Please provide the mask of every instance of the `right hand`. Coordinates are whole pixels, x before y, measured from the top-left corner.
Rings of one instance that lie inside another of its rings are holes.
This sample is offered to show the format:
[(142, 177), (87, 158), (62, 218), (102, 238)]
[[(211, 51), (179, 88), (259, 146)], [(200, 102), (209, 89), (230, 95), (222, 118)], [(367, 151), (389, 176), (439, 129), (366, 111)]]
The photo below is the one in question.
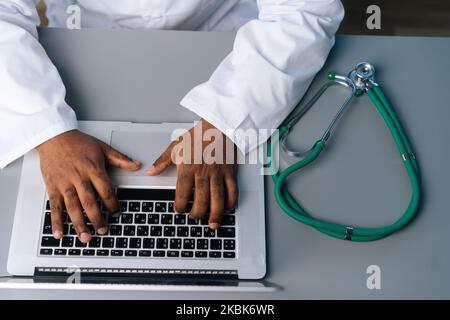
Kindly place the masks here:
[(59, 135), (43, 143), (36, 148), (39, 154), (41, 170), (50, 200), (52, 228), (53, 236), (59, 240), (63, 235), (63, 225), (62, 218), (65, 207), (80, 241), (84, 243), (88, 243), (93, 238), (87, 226), (83, 213), (84, 210), (90, 222), (99, 235), (105, 235), (108, 231), (107, 224), (96, 201), (96, 190), (99, 197), (110, 214), (114, 216), (120, 215), (120, 206), (112, 185), (107, 174), (105, 164), (132, 171), (138, 170), (141, 166), (140, 162), (132, 160), (101, 141), (77, 130), (72, 130)]

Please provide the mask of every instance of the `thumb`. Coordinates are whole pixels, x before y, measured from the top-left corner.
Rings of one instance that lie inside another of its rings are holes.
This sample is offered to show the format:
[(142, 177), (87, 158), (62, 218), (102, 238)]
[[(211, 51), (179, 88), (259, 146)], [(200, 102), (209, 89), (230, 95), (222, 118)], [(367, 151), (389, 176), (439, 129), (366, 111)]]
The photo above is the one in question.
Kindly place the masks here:
[(171, 155), (173, 147), (172, 143), (161, 155), (153, 164), (153, 166), (148, 169), (146, 173), (151, 176), (153, 176), (158, 175), (164, 171), (169, 167), (172, 165), (172, 157)]
[(141, 168), (141, 164), (139, 161), (130, 159), (129, 157), (116, 150), (105, 143), (101, 142), (101, 147), (104, 153), (107, 163), (115, 167), (126, 170), (133, 171), (139, 170)]

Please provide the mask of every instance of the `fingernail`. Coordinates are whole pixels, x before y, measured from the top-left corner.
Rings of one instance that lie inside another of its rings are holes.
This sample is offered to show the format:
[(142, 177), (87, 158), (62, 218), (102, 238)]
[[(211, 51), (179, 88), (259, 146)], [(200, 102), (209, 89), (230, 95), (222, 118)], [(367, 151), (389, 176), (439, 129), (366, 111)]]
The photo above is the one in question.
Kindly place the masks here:
[(60, 239), (62, 236), (62, 232), (58, 230), (57, 230), (53, 232), (53, 235), (55, 239)]
[(218, 223), (212, 222), (214, 223), (209, 223), (209, 228), (214, 230), (218, 229), (219, 225)]
[(121, 214), (121, 212), (119, 211), (112, 214), (113, 219), (114, 218), (118, 218)]
[(98, 229), (97, 232), (98, 234), (103, 235), (107, 234), (108, 230), (108, 228), (106, 227), (102, 227)]
[(155, 169), (154, 165), (153, 167), (152, 165), (151, 167), (147, 169), (146, 173), (149, 174), (151, 174)]
[(134, 163), (139, 166), (142, 164), (141, 162), (137, 160), (133, 160), (133, 164)]
[(91, 237), (91, 235), (90, 234), (86, 232), (82, 232), (79, 237), (79, 238), (81, 242), (86, 243), (90, 241)]

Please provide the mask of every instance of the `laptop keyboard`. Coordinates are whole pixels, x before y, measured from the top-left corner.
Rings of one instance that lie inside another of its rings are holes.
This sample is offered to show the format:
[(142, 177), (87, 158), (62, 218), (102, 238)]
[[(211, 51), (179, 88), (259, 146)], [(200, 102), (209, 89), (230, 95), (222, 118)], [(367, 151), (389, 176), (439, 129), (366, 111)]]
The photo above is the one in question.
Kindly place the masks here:
[(218, 230), (213, 230), (208, 227), (208, 216), (196, 221), (190, 218), (187, 214), (174, 214), (174, 205), (175, 189), (130, 189), (118, 188), (117, 193), (120, 203), (122, 214), (119, 218), (110, 217), (99, 201), (103, 213), (108, 221), (109, 230), (107, 235), (98, 235), (90, 223), (86, 222), (93, 237), (88, 244), (81, 243), (78, 239), (74, 228), (66, 212), (64, 212), (64, 236), (59, 241), (52, 236), (50, 210), (49, 201), (47, 199), (39, 249), (39, 256), (72, 257), (80, 257), (159, 258), (177, 258), (200, 259), (210, 258), (217, 259), (236, 259), (237, 238), (237, 223), (234, 212), (223, 216), (222, 223)]

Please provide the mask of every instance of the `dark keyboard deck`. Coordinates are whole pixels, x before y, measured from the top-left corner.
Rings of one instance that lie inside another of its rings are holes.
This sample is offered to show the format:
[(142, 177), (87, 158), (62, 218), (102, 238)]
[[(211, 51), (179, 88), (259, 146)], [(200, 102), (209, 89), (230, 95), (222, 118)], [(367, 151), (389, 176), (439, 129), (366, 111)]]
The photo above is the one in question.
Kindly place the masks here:
[(174, 189), (118, 189), (117, 194), (121, 205), (122, 215), (117, 218), (110, 217), (101, 204), (102, 211), (108, 222), (109, 230), (107, 235), (98, 235), (88, 221), (87, 224), (93, 237), (88, 244), (81, 243), (77, 238), (75, 231), (68, 215), (64, 211), (64, 237), (58, 241), (52, 236), (50, 210), (50, 206), (47, 199), (44, 215), (39, 253), (40, 256), (70, 257), (115, 257), (152, 258), (229, 259), (236, 258), (237, 241), (236, 236), (237, 223), (234, 212), (223, 216), (221, 227), (215, 231), (208, 227), (208, 216), (198, 220), (189, 219), (188, 214), (175, 214), (173, 201), (175, 194)]

